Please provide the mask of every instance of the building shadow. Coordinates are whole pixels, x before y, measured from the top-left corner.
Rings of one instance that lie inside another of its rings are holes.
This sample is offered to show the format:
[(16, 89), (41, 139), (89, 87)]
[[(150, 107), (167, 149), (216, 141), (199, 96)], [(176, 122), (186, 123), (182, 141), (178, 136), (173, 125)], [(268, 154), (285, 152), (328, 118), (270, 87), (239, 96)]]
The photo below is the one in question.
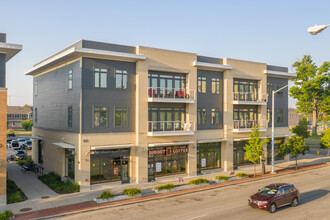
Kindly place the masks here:
[(312, 202), (321, 198), (325, 196), (330, 192), (329, 190), (321, 189), (316, 189), (318, 190), (314, 190), (306, 192), (300, 194), (300, 204), (298, 205), (303, 205), (307, 203)]

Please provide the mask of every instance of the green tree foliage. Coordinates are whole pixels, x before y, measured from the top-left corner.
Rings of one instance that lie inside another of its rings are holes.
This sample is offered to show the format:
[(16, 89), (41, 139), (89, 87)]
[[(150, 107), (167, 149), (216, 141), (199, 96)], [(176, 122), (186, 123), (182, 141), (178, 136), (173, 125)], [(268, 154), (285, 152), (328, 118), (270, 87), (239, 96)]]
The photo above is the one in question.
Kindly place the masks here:
[(291, 155), (291, 157), (295, 158), (296, 164), (296, 169), (298, 168), (297, 163), (297, 159), (299, 155), (305, 155), (306, 151), (310, 151), (309, 148), (309, 146), (306, 146), (304, 141), (303, 137), (302, 137), (295, 135), (294, 135), (283, 144), (280, 147), (280, 151), (279, 153), (284, 156), (287, 155)]
[(299, 122), (297, 126), (293, 127), (291, 131), (297, 135), (304, 138), (308, 138), (309, 137), (308, 126), (308, 122), (306, 118), (300, 118)]
[(29, 120), (23, 120), (22, 123), (22, 127), (27, 131), (31, 131), (32, 130), (33, 122)]
[(321, 147), (323, 148), (327, 148), (328, 150), (328, 157), (330, 154), (329, 155), (330, 145), (330, 128), (328, 128), (325, 132), (324, 136), (322, 137), (321, 138)]
[(7, 135), (10, 134), (14, 134), (14, 130), (12, 129), (8, 129), (7, 131)]
[(250, 137), (248, 142), (244, 147), (246, 154), (248, 160), (254, 163), (254, 178), (256, 175), (256, 163), (261, 159), (259, 158), (264, 156), (263, 148), (263, 145), (269, 141), (268, 139), (265, 139), (263, 142), (260, 137), (259, 127), (257, 126), (256, 126), (252, 128), (252, 131), (249, 136)]
[[(300, 60), (299, 60), (293, 64), (297, 75), (292, 81), (296, 84), (290, 90), (290, 96), (298, 100), (296, 104), (298, 111), (305, 114), (305, 117), (312, 117), (312, 133), (317, 133), (317, 122), (320, 120), (329, 120), (330, 104), (330, 91), (329, 86), (330, 78), (330, 74), (329, 70), (330, 66), (330, 62), (326, 61), (319, 67), (314, 63), (310, 55), (306, 55)], [(297, 82), (301, 80), (304, 82)]]

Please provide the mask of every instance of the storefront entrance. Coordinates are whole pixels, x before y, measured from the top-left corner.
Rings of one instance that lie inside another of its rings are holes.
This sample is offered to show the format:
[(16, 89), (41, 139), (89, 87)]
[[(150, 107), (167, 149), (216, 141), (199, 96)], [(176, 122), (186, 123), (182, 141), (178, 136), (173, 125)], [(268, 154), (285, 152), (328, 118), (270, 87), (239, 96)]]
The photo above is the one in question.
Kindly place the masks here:
[(173, 146), (159, 147), (149, 148), (148, 155), (148, 180), (149, 182), (160, 176), (170, 175), (182, 173), (186, 173), (187, 162), (188, 150), (188, 146), (184, 145), (185, 146)]
[(238, 142), (234, 142), (233, 159), (233, 165), (234, 169), (238, 169), (238, 165), (239, 166), (250, 164), (253, 164), (247, 159), (246, 154), (244, 148), (244, 146), (249, 142), (245, 141), (242, 141)]
[[(274, 146), (275, 152), (275, 160), (282, 160), (285, 158), (279, 154), (280, 149), (280, 145), (284, 143), (284, 138), (275, 138), (275, 142)], [(270, 140), (267, 144), (267, 163), (268, 165), (271, 164), (272, 151), (272, 147), (271, 138)]]
[(129, 161), (130, 149), (112, 149), (110, 150), (99, 150), (91, 151), (91, 163), (90, 174), (91, 184), (106, 182), (116, 181), (120, 181), (123, 183), (129, 183)]
[(203, 170), (204, 170), (216, 168), (220, 168), (221, 166), (221, 143), (203, 143), (197, 145), (197, 170), (199, 174)]

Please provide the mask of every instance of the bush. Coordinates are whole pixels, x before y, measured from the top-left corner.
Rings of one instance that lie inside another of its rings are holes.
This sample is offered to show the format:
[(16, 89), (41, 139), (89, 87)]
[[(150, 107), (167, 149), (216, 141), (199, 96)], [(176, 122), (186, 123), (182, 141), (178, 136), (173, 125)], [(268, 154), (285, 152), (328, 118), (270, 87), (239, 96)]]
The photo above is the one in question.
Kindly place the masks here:
[(234, 176), (239, 177), (248, 177), (249, 175), (245, 173), (241, 172), (242, 173), (238, 173)]
[(13, 211), (7, 210), (3, 211), (5, 212), (0, 213), (0, 220), (7, 220), (14, 216), (15, 215), (11, 212)]
[(8, 204), (20, 202), (26, 200), (27, 198), (20, 188), (18, 188), (14, 181), (7, 179), (7, 202)]
[(7, 135), (12, 134), (14, 134), (14, 130), (12, 129), (8, 129), (7, 131)]
[(218, 180), (223, 180), (228, 181), (229, 179), (229, 177), (225, 176), (216, 176), (215, 179)]
[(16, 162), (18, 166), (19, 165), (20, 166), (25, 165), (30, 166), (32, 163), (32, 159), (30, 156), (29, 158), (23, 159), (21, 159)]
[(190, 184), (198, 185), (204, 183), (209, 183), (209, 180), (208, 180), (204, 178), (197, 178), (199, 179), (192, 180), (191, 179)]
[(133, 196), (141, 193), (141, 190), (138, 188), (126, 188), (126, 190), (125, 188), (123, 192), (125, 196), (126, 195), (133, 197)]
[(98, 198), (103, 199), (108, 199), (112, 197), (113, 197), (113, 195), (111, 191), (105, 191), (101, 193)]
[(21, 122), (23, 128), (24, 128), (25, 131), (31, 131), (32, 130), (33, 122), (29, 120), (22, 120), (22, 124)]
[(74, 183), (69, 180), (68, 180), (64, 182), (62, 181), (60, 176), (57, 174), (53, 172), (48, 173), (50, 174), (46, 174), (38, 177), (38, 179), (44, 183), (50, 188), (56, 192), (59, 193), (66, 193), (79, 192), (80, 188), (80, 186), (76, 183)]
[(170, 184), (167, 184), (155, 187), (154, 189), (157, 190), (165, 190), (165, 189), (169, 190), (175, 187), (174, 184), (168, 183)]

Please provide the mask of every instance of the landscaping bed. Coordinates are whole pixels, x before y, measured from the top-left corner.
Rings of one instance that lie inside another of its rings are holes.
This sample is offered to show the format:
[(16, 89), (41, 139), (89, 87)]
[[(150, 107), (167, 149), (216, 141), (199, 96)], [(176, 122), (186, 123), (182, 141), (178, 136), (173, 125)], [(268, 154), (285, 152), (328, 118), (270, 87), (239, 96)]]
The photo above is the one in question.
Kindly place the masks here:
[(7, 179), (7, 204), (10, 204), (24, 201), (28, 199), (21, 189), (16, 185), (14, 181)]
[(128, 199), (133, 198), (137, 198), (142, 197), (142, 193), (140, 189), (138, 188), (128, 188), (123, 191), (123, 195), (113, 195), (111, 191), (108, 190), (103, 192), (96, 198), (94, 198), (94, 201), (99, 204), (100, 203), (105, 203), (119, 201)]
[(48, 173), (50, 174), (41, 175), (43, 176), (38, 176), (38, 179), (46, 185), (51, 189), (57, 193), (62, 194), (70, 193), (79, 192), (80, 188), (80, 187), (78, 184), (74, 183), (71, 181), (70, 180), (62, 181), (60, 176), (57, 174), (53, 172)]

